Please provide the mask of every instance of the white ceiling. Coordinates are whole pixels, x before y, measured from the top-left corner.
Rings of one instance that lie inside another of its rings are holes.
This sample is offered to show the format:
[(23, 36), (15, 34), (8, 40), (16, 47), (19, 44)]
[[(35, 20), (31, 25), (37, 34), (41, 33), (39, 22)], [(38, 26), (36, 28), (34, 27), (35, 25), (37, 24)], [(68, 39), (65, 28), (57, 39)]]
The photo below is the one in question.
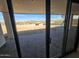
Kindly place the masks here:
[[(17, 13), (28, 13), (37, 14), (37, 13), (41, 14), (45, 14), (45, 7), (46, 9), (45, 4), (45, 0), (12, 0), (13, 8), (14, 12)], [(66, 8), (67, 0), (51, 0), (51, 13), (54, 14), (65, 14), (66, 10)], [(5, 7), (7, 7), (6, 0), (0, 0), (0, 11), (7, 12), (8, 12), (7, 8)], [(78, 6), (79, 8), (79, 6), (75, 5), (72, 6), (74, 6), (73, 9), (74, 11), (78, 11), (79, 10)], [(74, 12), (77, 13), (79, 12)]]

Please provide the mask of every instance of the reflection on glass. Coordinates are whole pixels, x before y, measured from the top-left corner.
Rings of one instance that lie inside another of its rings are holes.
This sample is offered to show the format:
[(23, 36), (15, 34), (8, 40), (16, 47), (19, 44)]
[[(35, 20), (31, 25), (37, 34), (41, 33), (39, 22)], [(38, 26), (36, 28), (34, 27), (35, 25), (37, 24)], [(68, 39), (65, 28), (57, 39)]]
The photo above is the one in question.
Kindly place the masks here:
[(59, 0), (61, 1), (55, 0), (51, 0), (51, 20), (50, 25), (51, 23), (50, 28), (51, 26), (50, 31), (50, 36), (51, 40), (50, 49), (50, 57), (57, 57), (62, 55), (62, 46), (64, 33), (64, 23), (65, 19), (66, 7), (66, 1), (68, 0)]
[(7, 30), (5, 24), (2, 12), (0, 12), (0, 25), (2, 28), (2, 30), (3, 34), (7, 34)]
[[(15, 45), (15, 42), (13, 38), (13, 36), (10, 36), (11, 35), (11, 33), (7, 32), (11, 30), (12, 31), (10, 28), (11, 27), (11, 24), (9, 23), (9, 19), (8, 19), (9, 17), (7, 16), (8, 13), (5, 13), (5, 12), (0, 12), (0, 58), (5, 58), (5, 57), (8, 58), (8, 57), (19, 57), (17, 56), (16, 45)], [(10, 24), (10, 27), (9, 24)], [(7, 30), (8, 30), (8, 31)], [(9, 34), (10, 34), (10, 35)]]
[(68, 40), (67, 41), (66, 52), (69, 52), (73, 50), (74, 48), (74, 46), (76, 38), (77, 31), (78, 21), (79, 16), (78, 9), (79, 11), (78, 7), (79, 9), (79, 5), (75, 3), (72, 3), (72, 10), (71, 8), (72, 12), (71, 17), (72, 15), (71, 19), (70, 24), (71, 22), (70, 27), (68, 33)]
[(62, 42), (63, 38), (64, 26), (64, 15), (51, 15), (51, 26), (50, 33), (51, 35), (50, 36), (52, 40), (51, 41), (50, 54), (51, 57), (58, 56), (56, 55), (61, 55), (62, 49)]
[(76, 37), (76, 35), (77, 31), (76, 33), (78, 24), (78, 19), (79, 15), (73, 15), (73, 16), (70, 28), (68, 34), (68, 38), (67, 45), (66, 50), (67, 48), (67, 52), (72, 51), (74, 48), (74, 44)]

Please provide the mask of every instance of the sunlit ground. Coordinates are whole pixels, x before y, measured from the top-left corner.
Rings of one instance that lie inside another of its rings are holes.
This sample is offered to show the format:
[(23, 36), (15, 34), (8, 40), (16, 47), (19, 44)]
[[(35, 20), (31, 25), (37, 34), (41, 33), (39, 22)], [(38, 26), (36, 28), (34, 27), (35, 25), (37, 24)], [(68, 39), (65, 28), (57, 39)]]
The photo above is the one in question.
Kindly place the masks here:
[[(45, 31), (44, 31), (41, 29), (45, 29), (46, 26), (43, 24), (38, 24), (40, 25), (36, 24), (18, 24), (20, 25), (16, 25), (17, 31), (20, 32), (22, 32), (20, 33), (24, 35), (19, 35), (21, 34), (18, 35), (21, 49), (22, 57), (29, 57), (27, 58), (31, 57), (33, 58), (36, 57), (38, 58), (41, 57), (39, 58), (43, 57), (41, 58), (45, 57), (46, 53), (45, 51), (46, 47), (45, 42)], [(60, 25), (51, 25), (52, 30), (51, 28), (50, 33), (50, 37), (52, 38), (51, 40), (50, 53), (51, 58), (52, 56), (61, 55), (62, 40), (63, 36), (63, 27)], [(0, 49), (0, 54), (3, 53), (3, 50), (5, 55), (6, 53), (11, 56), (8, 57), (17, 57), (17, 54), (16, 47), (14, 39), (10, 40), (7, 40), (6, 46), (4, 46), (4, 47)], [(4, 33), (6, 33), (6, 31), (5, 28), (6, 30), (5, 25), (2, 25)], [(40, 29), (42, 30), (40, 32), (39, 28)], [(30, 32), (30, 36), (29, 34)]]
[[(32, 30), (45, 29), (46, 27), (46, 25), (45, 25), (41, 23), (42, 24), (16, 24), (17, 33), (18, 32), (25, 31)], [(2, 25), (2, 29), (4, 34), (7, 33), (6, 27), (3, 23)], [(51, 28), (62, 26), (60, 25), (51, 25)]]

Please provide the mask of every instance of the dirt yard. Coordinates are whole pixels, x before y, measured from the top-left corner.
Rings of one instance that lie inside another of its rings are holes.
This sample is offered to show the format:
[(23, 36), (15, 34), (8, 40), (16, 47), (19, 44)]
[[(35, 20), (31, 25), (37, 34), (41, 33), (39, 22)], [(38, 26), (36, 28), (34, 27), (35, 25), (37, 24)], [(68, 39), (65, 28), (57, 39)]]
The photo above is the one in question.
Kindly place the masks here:
[[(17, 32), (22, 31), (35, 30), (41, 29), (45, 29), (46, 27), (46, 25), (41, 24), (37, 25), (33, 24), (25, 24), (21, 25), (23, 24), (19, 25), (17, 24), (16, 26)], [(7, 33), (7, 30), (5, 25), (1, 25), (2, 27), (3, 32), (4, 34)], [(61, 25), (51, 25), (51, 28), (55, 27), (59, 27)]]

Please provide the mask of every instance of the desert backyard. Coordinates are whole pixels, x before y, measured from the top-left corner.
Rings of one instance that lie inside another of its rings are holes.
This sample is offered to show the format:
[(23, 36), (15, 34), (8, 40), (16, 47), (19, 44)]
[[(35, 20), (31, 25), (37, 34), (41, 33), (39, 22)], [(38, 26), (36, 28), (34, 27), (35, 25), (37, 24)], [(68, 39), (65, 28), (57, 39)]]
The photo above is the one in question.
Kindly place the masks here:
[[(16, 28), (17, 32), (27, 31), (34, 30), (46, 29), (46, 25), (42, 24), (44, 23), (31, 24), (24, 24), (24, 22), (21, 22), (21, 24), (16, 23)], [(6, 27), (4, 23), (1, 24), (1, 25), (3, 32), (4, 35), (5, 33), (6, 35), (7, 31)], [(62, 26), (60, 25), (51, 25), (51, 28)]]
[[(43, 23), (35, 23), (31, 24), (33, 23), (27, 24), (21, 22), (20, 24), (16, 23), (16, 25), (17, 33), (21, 33), (22, 34), (18, 34), (20, 45), (22, 56), (23, 57), (33, 57), (31, 58), (35, 57), (39, 58), (37, 57), (45, 57), (46, 53), (45, 49), (46, 51), (46, 44), (45, 46), (46, 38), (45, 33), (46, 33), (44, 29), (46, 28), (45, 24)], [(61, 55), (62, 42), (63, 34), (63, 27), (60, 25), (51, 25), (50, 34), (51, 40), (50, 53), (50, 57), (56, 56), (57, 55)], [(7, 41), (5, 45), (0, 49), (0, 55), (2, 52), (5, 56), (7, 52), (8, 56), (9, 57), (17, 57), (17, 52), (16, 48), (15, 41), (14, 39), (10, 39), (10, 41), (7, 37), (6, 40)], [(5, 24), (1, 24), (2, 26), (3, 33), (6, 34), (7, 32)], [(4, 54), (3, 52), (4, 50)]]

